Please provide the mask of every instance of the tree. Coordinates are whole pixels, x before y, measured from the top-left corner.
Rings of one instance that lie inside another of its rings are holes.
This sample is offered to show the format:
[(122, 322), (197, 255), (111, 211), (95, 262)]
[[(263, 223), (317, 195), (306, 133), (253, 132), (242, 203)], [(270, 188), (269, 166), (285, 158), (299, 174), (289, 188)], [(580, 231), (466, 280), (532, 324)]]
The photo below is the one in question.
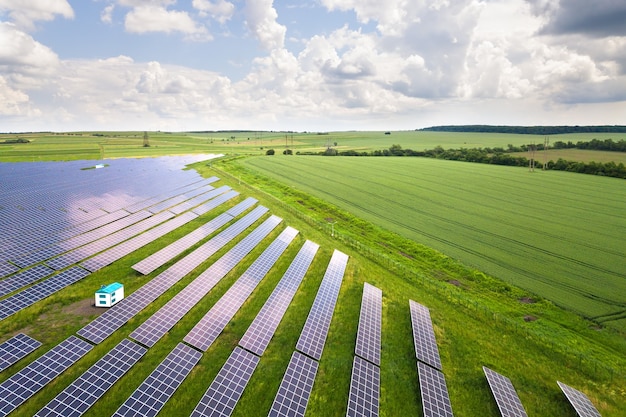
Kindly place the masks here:
[(275, 154), (275, 150), (273, 149), (269, 149), (266, 151), (266, 155), (273, 155)]

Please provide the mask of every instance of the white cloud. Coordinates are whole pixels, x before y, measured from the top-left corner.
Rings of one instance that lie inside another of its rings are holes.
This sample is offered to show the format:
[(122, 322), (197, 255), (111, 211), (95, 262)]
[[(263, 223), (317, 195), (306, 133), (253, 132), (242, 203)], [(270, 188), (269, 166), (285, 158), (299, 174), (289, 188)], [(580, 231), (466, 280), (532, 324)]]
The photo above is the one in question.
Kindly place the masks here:
[(214, 2), (209, 0), (193, 0), (192, 4), (194, 8), (200, 11), (202, 15), (210, 15), (214, 19), (223, 24), (227, 21), (231, 19), (235, 11), (235, 5), (229, 1), (223, 0), (218, 0)]
[(37, 112), (31, 109), (28, 95), (21, 91), (11, 88), (3, 77), (0, 75), (0, 116), (27, 116), (32, 115)]
[(58, 65), (58, 57), (51, 49), (34, 40), (32, 36), (22, 31), (15, 24), (4, 22), (0, 22), (0, 67), (3, 73), (23, 73), (24, 75), (35, 74), (42, 74)]
[(18, 26), (28, 30), (32, 30), (36, 21), (50, 21), (54, 19), (56, 15), (60, 15), (66, 18), (70, 19), (74, 17), (74, 12), (67, 0), (0, 0), (0, 11), (8, 11), (10, 19)]
[(108, 24), (112, 24), (112, 15), (115, 5), (113, 4), (108, 4), (102, 11), (100, 15), (101, 21)]
[(186, 34), (190, 39), (199, 40), (208, 40), (211, 38), (206, 28), (198, 24), (191, 18), (187, 12), (183, 11), (168, 10), (160, 6), (147, 5), (135, 7), (126, 15), (125, 22), (125, 27), (128, 32), (135, 33), (160, 32), (170, 33), (175, 32), (180, 32)]
[(246, 25), (251, 32), (258, 40), (264, 49), (270, 51), (274, 49), (279, 49), (283, 47), (286, 33), (286, 27), (277, 22), (278, 15), (273, 6), (273, 0), (247, 0), (245, 8)]

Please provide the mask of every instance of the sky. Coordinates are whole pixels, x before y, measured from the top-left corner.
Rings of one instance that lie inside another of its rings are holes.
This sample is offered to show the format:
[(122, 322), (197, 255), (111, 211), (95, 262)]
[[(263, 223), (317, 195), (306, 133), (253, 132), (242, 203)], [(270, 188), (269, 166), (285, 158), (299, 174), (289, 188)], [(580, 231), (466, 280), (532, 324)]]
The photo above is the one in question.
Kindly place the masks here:
[(103, 130), (148, 130), (177, 131), (234, 129), (296, 131), (371, 130), (408, 130), (447, 124), (542, 125), (626, 125), (626, 2), (622, 0), (126, 0), (0, 0), (0, 132)]

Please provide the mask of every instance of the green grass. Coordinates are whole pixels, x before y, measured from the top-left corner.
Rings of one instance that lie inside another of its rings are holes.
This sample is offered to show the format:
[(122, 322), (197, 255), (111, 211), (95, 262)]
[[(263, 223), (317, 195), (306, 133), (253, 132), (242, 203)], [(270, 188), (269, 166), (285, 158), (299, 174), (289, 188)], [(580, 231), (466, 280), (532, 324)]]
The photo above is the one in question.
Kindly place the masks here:
[[(425, 150), (441, 146), (447, 148), (507, 147), (508, 143), (516, 146), (532, 143), (543, 143), (544, 136), (504, 134), (396, 131), (387, 136), (384, 132), (349, 132), (305, 133), (267, 132), (223, 132), (207, 133), (177, 132), (149, 132), (150, 147), (143, 147), (143, 132), (96, 132), (0, 134), (0, 143), (7, 139), (25, 138), (32, 142), (22, 144), (0, 145), (0, 162), (122, 158), (188, 154), (193, 153), (212, 153), (262, 155), (269, 149), (274, 149), (280, 154), (287, 147), (296, 152), (320, 152), (330, 145), (341, 151), (350, 149), (369, 151), (386, 149), (396, 143), (406, 149)], [(573, 134), (553, 136), (552, 140), (571, 141), (587, 141), (594, 138), (619, 140), (624, 138), (618, 134), (597, 133), (593, 134)], [(614, 152), (601, 152), (604, 158), (618, 157)]]
[[(372, 158), (284, 157), (254, 157), (244, 161), (245, 166), (332, 203), (364, 219), (412, 240), (438, 250), (462, 262), (602, 323), (615, 324), (626, 315), (626, 281), (623, 274), (626, 269), (623, 247), (623, 237), (626, 232), (626, 183), (620, 180), (555, 172), (530, 173), (525, 169), (416, 158)], [(334, 226), (339, 230), (352, 228), (350, 224), (339, 223)]]

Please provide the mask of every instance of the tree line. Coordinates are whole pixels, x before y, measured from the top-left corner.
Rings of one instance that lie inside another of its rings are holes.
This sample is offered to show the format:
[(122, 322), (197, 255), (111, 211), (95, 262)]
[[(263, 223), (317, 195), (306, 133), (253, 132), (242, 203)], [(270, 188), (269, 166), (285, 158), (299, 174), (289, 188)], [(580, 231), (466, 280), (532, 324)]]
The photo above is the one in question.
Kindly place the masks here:
[(493, 125), (446, 125), (442, 126), (435, 126), (416, 130), (427, 131), (463, 132), (498, 133), (528, 134), (533, 135), (551, 135), (573, 133), (626, 133), (626, 126), (620, 125), (577, 126), (515, 126)]
[[(519, 152), (525, 147), (527, 149), (529, 145), (518, 147), (509, 144), (507, 148), (471, 148), (445, 149), (439, 146), (429, 150), (419, 151), (401, 148), (401, 145), (395, 144), (385, 150), (361, 151), (349, 150), (341, 151), (331, 148), (319, 153), (297, 153), (300, 154), (334, 156), (372, 156), (376, 157), (393, 156), (413, 156), (499, 165), (524, 167), (529, 166), (529, 158), (522, 156), (515, 156), (510, 153)], [(617, 164), (613, 161), (605, 163), (597, 162), (591, 162), (569, 161), (559, 158), (556, 162), (552, 160), (548, 161), (545, 169), (552, 170), (558, 170), (588, 174), (606, 176), (626, 179), (626, 166), (622, 163)], [(542, 166), (537, 157), (534, 161), (534, 167)]]

